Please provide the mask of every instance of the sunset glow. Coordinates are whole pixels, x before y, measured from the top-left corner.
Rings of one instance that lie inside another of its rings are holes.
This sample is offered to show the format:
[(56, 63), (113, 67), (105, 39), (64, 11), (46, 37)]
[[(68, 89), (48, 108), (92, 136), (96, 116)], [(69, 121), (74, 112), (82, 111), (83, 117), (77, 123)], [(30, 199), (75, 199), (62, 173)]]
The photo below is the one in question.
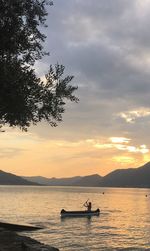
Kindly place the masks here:
[(150, 47), (148, 31), (150, 20), (150, 2), (137, 0), (129, 1), (116, 1), (116, 5), (111, 1), (91, 1), (78, 0), (80, 1), (64, 0), (61, 5), (59, 1), (55, 1), (53, 6), (48, 8), (47, 28), (42, 31), (48, 36), (44, 45), (45, 50), (50, 52), (50, 56), (44, 57), (35, 63), (35, 70), (39, 77), (44, 81), (44, 76), (49, 68), (49, 65), (59, 63), (65, 65), (65, 74), (74, 75), (71, 85), (78, 86), (78, 90), (74, 93), (80, 99), (79, 104), (67, 102), (63, 116), (63, 122), (58, 124), (56, 128), (44, 123), (43, 121), (36, 126), (31, 126), (27, 132), (23, 132), (18, 129), (9, 127), (5, 128), (5, 132), (0, 132), (0, 169), (19, 175), (33, 176), (39, 175), (49, 177), (68, 177), (80, 175), (88, 175), (96, 173), (104, 175), (116, 169), (133, 167), (134, 168), (141, 166), (150, 160), (150, 143), (149, 139), (150, 121)]
[(79, 175), (87, 175), (97, 173), (101, 175), (105, 175), (116, 168), (121, 168), (122, 166), (129, 167), (137, 167), (137, 165), (143, 164), (145, 160), (149, 160), (149, 151), (146, 145), (137, 146), (129, 145), (132, 141), (128, 139), (120, 137), (113, 137), (98, 139), (91, 139), (76, 141), (61, 140), (59, 139), (43, 139), (32, 133), (28, 133), (28, 134), (13, 130), (9, 132), (1, 134), (1, 150), (0, 154), (1, 162), (1, 169), (10, 172), (20, 175), (42, 175), (48, 177), (69, 177)]

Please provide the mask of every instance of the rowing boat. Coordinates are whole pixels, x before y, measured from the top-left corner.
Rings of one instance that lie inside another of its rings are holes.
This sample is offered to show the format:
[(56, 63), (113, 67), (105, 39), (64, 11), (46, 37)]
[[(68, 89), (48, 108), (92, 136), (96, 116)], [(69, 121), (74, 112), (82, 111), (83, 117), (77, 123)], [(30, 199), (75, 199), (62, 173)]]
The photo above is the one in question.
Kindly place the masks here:
[(99, 207), (98, 209), (89, 211), (88, 210), (82, 211), (67, 211), (63, 209), (61, 210), (60, 215), (62, 217), (84, 217), (82, 216), (88, 217), (95, 216), (99, 216), (100, 212)]

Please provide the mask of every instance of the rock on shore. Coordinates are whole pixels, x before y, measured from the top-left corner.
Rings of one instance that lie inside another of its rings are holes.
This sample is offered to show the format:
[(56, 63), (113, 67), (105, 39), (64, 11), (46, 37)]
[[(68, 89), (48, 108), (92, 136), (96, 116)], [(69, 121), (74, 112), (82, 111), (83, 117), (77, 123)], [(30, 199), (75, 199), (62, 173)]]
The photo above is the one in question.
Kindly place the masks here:
[(22, 236), (12, 231), (1, 229), (0, 230), (0, 251), (59, 251), (59, 249), (52, 247), (48, 245), (46, 245), (35, 240), (30, 238), (31, 237)]

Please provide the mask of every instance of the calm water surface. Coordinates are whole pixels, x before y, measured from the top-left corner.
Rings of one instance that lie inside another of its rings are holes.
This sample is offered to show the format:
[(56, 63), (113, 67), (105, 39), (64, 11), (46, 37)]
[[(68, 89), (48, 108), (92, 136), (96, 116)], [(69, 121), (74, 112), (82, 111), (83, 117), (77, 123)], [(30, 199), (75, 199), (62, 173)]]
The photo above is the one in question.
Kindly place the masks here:
[[(73, 251), (118, 250), (150, 250), (150, 189), (131, 189), (109, 188), (92, 188), (70, 187), (36, 187), (14, 186), (0, 186), (0, 203), (1, 207), (0, 214), (0, 221), (5, 221), (13, 223), (19, 223), (32, 224), (44, 227), (44, 229), (36, 232), (24, 233), (27, 235), (47, 244), (54, 246), (60, 249), (60, 251)], [(67, 210), (83, 210), (82, 204), (89, 198), (93, 203), (93, 208), (95, 209), (99, 207), (101, 210), (101, 214), (99, 217), (85, 218), (68, 218), (61, 220), (60, 215), (60, 210), (63, 208)]]

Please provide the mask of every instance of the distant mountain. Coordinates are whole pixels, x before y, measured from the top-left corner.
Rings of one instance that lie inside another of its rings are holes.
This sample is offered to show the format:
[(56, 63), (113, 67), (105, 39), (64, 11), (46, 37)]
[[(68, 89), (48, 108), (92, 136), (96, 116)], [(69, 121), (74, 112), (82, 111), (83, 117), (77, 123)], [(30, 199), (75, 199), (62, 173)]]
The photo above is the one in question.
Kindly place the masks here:
[(97, 174), (94, 174), (92, 175), (81, 177), (80, 176), (80, 180), (77, 180), (71, 184), (74, 186), (89, 186), (94, 187), (99, 186), (102, 179), (102, 178), (101, 176)]
[(109, 187), (137, 187), (146, 188), (150, 187), (150, 162), (149, 162), (145, 164), (145, 165), (138, 168), (120, 169), (114, 171), (103, 177), (100, 183), (100, 186)]
[(5, 172), (1, 170), (0, 171), (0, 185), (39, 185), (39, 184), (28, 181), (24, 179), (19, 176), (17, 176), (13, 174)]
[(97, 174), (90, 175), (86, 176), (77, 176), (69, 178), (46, 178), (41, 176), (25, 177), (21, 177), (8, 173), (1, 171), (0, 172), (0, 185), (37, 185), (62, 186), (87, 186), (91, 187), (95, 186), (100, 187), (133, 187), (146, 188), (150, 188), (150, 162), (149, 162), (144, 165), (140, 167), (137, 168), (121, 169), (116, 170), (103, 177)]
[(92, 175), (86, 176), (77, 176), (69, 178), (47, 178), (39, 176), (27, 177), (23, 177), (23, 178), (28, 180), (29, 181), (36, 182), (40, 184), (52, 186), (99, 186), (100, 182), (102, 177), (100, 175), (96, 174)]
[(32, 182), (36, 182), (40, 184), (52, 186), (71, 186), (72, 184), (73, 183), (79, 180), (80, 180), (81, 177), (79, 176), (68, 178), (48, 178), (40, 176), (35, 176), (29, 177), (23, 176), (23, 178), (27, 180)]
[(70, 178), (46, 178), (38, 176), (32, 177), (23, 177), (30, 181), (35, 182), (46, 185), (55, 186), (83, 186), (112, 187), (150, 187), (150, 161), (146, 164), (138, 168), (120, 169), (114, 171), (103, 177), (97, 174), (86, 176), (80, 177), (82, 176), (78, 176)]

